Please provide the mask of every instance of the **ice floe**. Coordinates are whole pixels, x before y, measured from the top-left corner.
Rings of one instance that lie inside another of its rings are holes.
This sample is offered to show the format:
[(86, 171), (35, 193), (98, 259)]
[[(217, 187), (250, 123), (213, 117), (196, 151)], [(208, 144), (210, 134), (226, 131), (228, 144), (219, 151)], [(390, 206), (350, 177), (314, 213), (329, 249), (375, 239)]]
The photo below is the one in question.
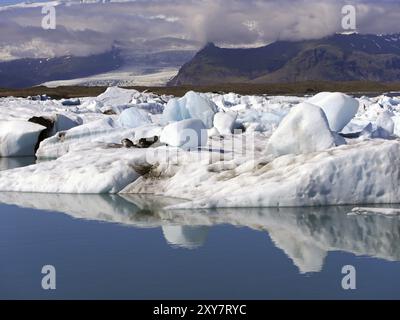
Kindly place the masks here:
[[(80, 104), (63, 105), (63, 100), (46, 99), (0, 98), (0, 156), (32, 155), (36, 152), (37, 159), (55, 159), (24, 167), (0, 171), (0, 191), (68, 193), (148, 193), (186, 199), (182, 203), (174, 204), (175, 208), (318, 206), (322, 205), (396, 203), (400, 197), (399, 181), (400, 123), (400, 98), (384, 96), (354, 98), (341, 93), (320, 93), (313, 97), (257, 96), (242, 96), (234, 93), (222, 94), (189, 92), (181, 98), (157, 95), (153, 93), (112, 87), (97, 97), (80, 98)], [(53, 123), (52, 128), (28, 122), (33, 119), (50, 119)]]

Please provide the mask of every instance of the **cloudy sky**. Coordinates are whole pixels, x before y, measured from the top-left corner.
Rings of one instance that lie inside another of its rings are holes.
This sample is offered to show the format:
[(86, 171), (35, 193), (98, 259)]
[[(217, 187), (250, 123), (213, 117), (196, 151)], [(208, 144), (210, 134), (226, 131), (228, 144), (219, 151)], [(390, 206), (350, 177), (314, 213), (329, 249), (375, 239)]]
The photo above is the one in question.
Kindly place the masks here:
[[(0, 60), (24, 57), (47, 57), (71, 54), (84, 55), (103, 52), (110, 49), (113, 44), (117, 44), (129, 51), (159, 51), (171, 49), (197, 49), (210, 40), (222, 46), (246, 47), (263, 45), (279, 39), (291, 40), (317, 38), (341, 31), (342, 7), (346, 4), (353, 4), (357, 10), (357, 28), (360, 33), (394, 33), (400, 31), (400, 0), (242, 0), (82, 0), (56, 0), (47, 2), (55, 4), (59, 1), (63, 3), (56, 6), (56, 30), (45, 30), (41, 27), (43, 16), (40, 4), (47, 1), (30, 1), (25, 5), (16, 0), (0, 0)], [(91, 2), (84, 4), (79, 2)]]

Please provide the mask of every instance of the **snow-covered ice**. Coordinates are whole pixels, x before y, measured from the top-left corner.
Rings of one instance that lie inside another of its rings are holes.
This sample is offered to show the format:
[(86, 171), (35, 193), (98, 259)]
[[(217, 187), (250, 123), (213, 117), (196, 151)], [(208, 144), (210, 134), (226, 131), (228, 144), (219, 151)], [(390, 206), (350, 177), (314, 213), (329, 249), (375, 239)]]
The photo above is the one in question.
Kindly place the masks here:
[(209, 99), (200, 94), (190, 91), (184, 97), (177, 99), (171, 99), (167, 104), (164, 111), (163, 116), (165, 122), (178, 121), (188, 119), (199, 119), (203, 121), (204, 125), (208, 128), (212, 128), (214, 116), (217, 111), (216, 105)]
[[(60, 193), (148, 193), (184, 199), (181, 203), (174, 203), (174, 208), (309, 206), (344, 204), (367, 204), (398, 203), (400, 198), (400, 159), (400, 98), (386, 96), (353, 98), (340, 93), (322, 93), (310, 98), (283, 96), (243, 96), (233, 93), (224, 94), (188, 92), (184, 97), (159, 96), (153, 93), (112, 87), (97, 97), (80, 98), (81, 105), (64, 106), (61, 100), (48, 99), (43, 101), (10, 97), (0, 99), (0, 155), (32, 155), (39, 141), (38, 159), (48, 158), (52, 161), (43, 161), (24, 167), (0, 171), (0, 191)], [(33, 116), (56, 120), (49, 137), (40, 142), (38, 138), (44, 127), (28, 122)], [(240, 134), (233, 129), (243, 129)], [(143, 137), (153, 142), (147, 144)]]
[(184, 149), (195, 149), (206, 144), (208, 136), (207, 134), (207, 130), (203, 122), (199, 119), (188, 119), (175, 122), (169, 124), (162, 130), (160, 140), (163, 144), (164, 143), (169, 146), (176, 147), (180, 147)]
[(273, 133), (268, 143), (266, 153), (277, 157), (289, 154), (305, 154), (325, 150), (335, 146), (335, 138), (329, 127), (328, 121), (323, 110), (320, 107), (304, 102), (293, 108), (280, 124), (278, 128)]
[(349, 96), (342, 93), (338, 93), (322, 92), (309, 99), (307, 102), (318, 106), (322, 108), (325, 113), (329, 123), (331, 130), (339, 132), (345, 127), (356, 114), (358, 110), (359, 106), (359, 102), (355, 99)]
[(218, 131), (219, 133), (224, 135), (233, 133), (234, 128), (235, 126), (235, 122), (237, 118), (237, 114), (232, 112), (219, 112), (215, 114), (214, 119), (214, 126)]
[(33, 123), (25, 121), (6, 121), (2, 120), (4, 121), (0, 121), (0, 157), (10, 157), (35, 156), (35, 147), (38, 142), (38, 138), (41, 132), (47, 128), (38, 124)]
[(135, 107), (130, 107), (132, 108), (125, 109), (120, 115), (118, 119), (119, 122), (122, 127), (127, 128), (134, 128), (142, 126), (150, 123), (151, 122), (150, 117), (147, 112), (144, 111)]

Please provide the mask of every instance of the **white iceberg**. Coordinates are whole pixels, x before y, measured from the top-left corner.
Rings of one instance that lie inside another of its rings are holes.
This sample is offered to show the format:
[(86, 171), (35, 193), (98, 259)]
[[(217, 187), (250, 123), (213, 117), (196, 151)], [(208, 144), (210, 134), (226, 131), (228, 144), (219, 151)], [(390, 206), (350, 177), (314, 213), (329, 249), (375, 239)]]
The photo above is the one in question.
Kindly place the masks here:
[(41, 142), (40, 146), (35, 155), (39, 158), (57, 158), (62, 156), (67, 153), (72, 149), (85, 148), (100, 142), (105, 143), (120, 143), (122, 139), (126, 138), (133, 139), (134, 136), (133, 129), (127, 129), (121, 128), (119, 122), (111, 118), (106, 118), (101, 120), (93, 121), (66, 131), (59, 132), (55, 135)]
[(288, 154), (302, 154), (325, 150), (335, 146), (335, 138), (329, 128), (328, 122), (322, 109), (317, 106), (307, 103), (302, 103), (292, 109), (272, 135), (267, 146), (267, 153), (277, 157)]
[(64, 131), (71, 129), (80, 125), (83, 123), (82, 119), (79, 117), (75, 117), (73, 118), (67, 115), (58, 113), (54, 117), (54, 125), (52, 129), (51, 134), (52, 135), (56, 134), (57, 132)]
[(152, 121), (151, 120), (147, 112), (144, 111), (135, 107), (131, 107), (121, 112), (119, 117), (118, 120), (121, 126), (125, 128), (134, 128), (148, 124)]
[(70, 151), (65, 155), (56, 160), (41, 162), (35, 165), (1, 172), (0, 185), (0, 191), (12, 190), (23, 192), (62, 193), (77, 193), (90, 194), (117, 193), (123, 189), (126, 185), (132, 183), (141, 175), (134, 170), (135, 159), (140, 157), (141, 151), (127, 152), (128, 149), (101, 149), (98, 145), (96, 150), (93, 145), (86, 150), (79, 150), (79, 152)]
[[(220, 95), (215, 93), (201, 94), (190, 92), (180, 99), (116, 88), (111, 88), (97, 98), (81, 98), (82, 105), (66, 107), (56, 100), (36, 101), (19, 98), (0, 98), (0, 122), (1, 152), (5, 154), (33, 154), (43, 127), (25, 121), (32, 117), (57, 118), (54, 130), (55, 135), (41, 142), (36, 155), (40, 158), (59, 158), (54, 161), (38, 163), (24, 168), (5, 170), (0, 173), (0, 191), (8, 191), (71, 193), (151, 193), (189, 200), (176, 208), (308, 206), (347, 204), (395, 203), (399, 201), (399, 142), (395, 137), (399, 130), (400, 116), (398, 98), (386, 99), (385, 96), (355, 99), (339, 93), (323, 93), (312, 98), (317, 105), (302, 102), (306, 99), (301, 97)], [(134, 143), (143, 138), (153, 138), (157, 136), (162, 140), (145, 149), (123, 147), (120, 140), (129, 139)], [(247, 128), (244, 134), (230, 135), (232, 125)], [(1, 169), (9, 169), (16, 165), (3, 162)], [(24, 126), (37, 126), (31, 131)], [(363, 102), (357, 113), (358, 101)], [(347, 127), (339, 134), (342, 126)], [(163, 113), (159, 112), (168, 104)], [(15, 129), (22, 125), (22, 130)]]
[(384, 138), (388, 138), (392, 136), (393, 136), (395, 128), (395, 124), (392, 118), (393, 115), (387, 111), (385, 111), (381, 113), (381, 114), (377, 119), (376, 123), (377, 127), (381, 129), (380, 136), (380, 137)]
[(142, 94), (138, 91), (133, 89), (125, 89), (117, 87), (108, 87), (105, 92), (96, 97), (96, 101), (100, 102), (101, 107), (102, 106), (106, 106), (125, 105), (130, 103), (137, 97), (141, 95)]
[[(151, 186), (161, 194), (173, 197), (185, 194), (186, 198), (191, 197), (194, 201), (175, 206), (175, 208), (258, 207), (284, 207), (382, 203), (389, 204), (398, 203), (400, 195), (400, 186), (398, 182), (400, 174), (400, 145), (398, 141), (376, 139), (338, 147), (319, 152), (298, 156), (290, 155), (279, 157), (269, 163), (267, 159), (244, 163), (222, 167), (218, 167), (214, 164), (209, 166), (207, 171), (203, 167), (186, 165), (184, 169), (168, 179), (169, 190), (161, 183)], [(190, 171), (193, 178), (189, 179), (182, 174)]]
[(39, 141), (39, 136), (42, 131), (47, 129), (46, 127), (33, 123), (25, 121), (0, 121), (0, 157), (10, 157), (35, 156), (35, 148)]
[(175, 147), (180, 147), (186, 149), (195, 149), (200, 146), (204, 146), (207, 142), (208, 137), (207, 130), (202, 121), (198, 119), (189, 119), (187, 120), (183, 120), (178, 122), (174, 122), (166, 126), (161, 133), (160, 141), (170, 146)]
[(173, 99), (169, 100), (164, 110), (163, 114), (163, 118), (166, 123), (175, 121), (179, 121), (187, 119), (198, 119), (202, 120), (205, 126), (209, 129), (213, 127), (213, 122), (214, 116), (217, 111), (217, 107), (212, 101), (201, 95), (197, 93), (190, 91), (183, 97), (179, 99)]
[(359, 102), (355, 99), (345, 94), (337, 92), (333, 93), (329, 92), (322, 92), (307, 100), (307, 102), (318, 106), (322, 108), (325, 113), (328, 120), (329, 125), (332, 131), (339, 132), (353, 119), (357, 112), (359, 108)]
[(214, 119), (214, 127), (217, 129), (220, 134), (225, 135), (232, 134), (234, 128), (235, 122), (237, 118), (237, 114), (236, 113), (228, 112), (219, 112), (215, 114)]

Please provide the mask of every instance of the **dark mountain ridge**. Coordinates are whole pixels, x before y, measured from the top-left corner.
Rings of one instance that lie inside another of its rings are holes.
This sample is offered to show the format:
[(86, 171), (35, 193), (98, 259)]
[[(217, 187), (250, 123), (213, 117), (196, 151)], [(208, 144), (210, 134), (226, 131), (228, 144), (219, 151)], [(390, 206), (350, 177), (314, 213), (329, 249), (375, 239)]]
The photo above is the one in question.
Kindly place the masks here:
[(302, 81), (372, 81), (391, 82), (400, 80), (400, 34), (386, 35), (363, 35), (355, 34), (337, 34), (317, 40), (292, 41), (278, 41), (263, 47), (246, 49), (219, 48), (212, 43), (208, 44), (194, 56), (194, 58), (183, 66), (176, 77), (170, 81), (169, 85), (206, 85), (216, 83), (282, 83)]
[(57, 80), (61, 79), (66, 80), (93, 75), (114, 70), (121, 66), (123, 62), (116, 48), (104, 53), (85, 57), (71, 56), (66, 56), (42, 59), (38, 58), (29, 58), (0, 62), (0, 87), (17, 88), (22, 88), (37, 85), (47, 81)]

